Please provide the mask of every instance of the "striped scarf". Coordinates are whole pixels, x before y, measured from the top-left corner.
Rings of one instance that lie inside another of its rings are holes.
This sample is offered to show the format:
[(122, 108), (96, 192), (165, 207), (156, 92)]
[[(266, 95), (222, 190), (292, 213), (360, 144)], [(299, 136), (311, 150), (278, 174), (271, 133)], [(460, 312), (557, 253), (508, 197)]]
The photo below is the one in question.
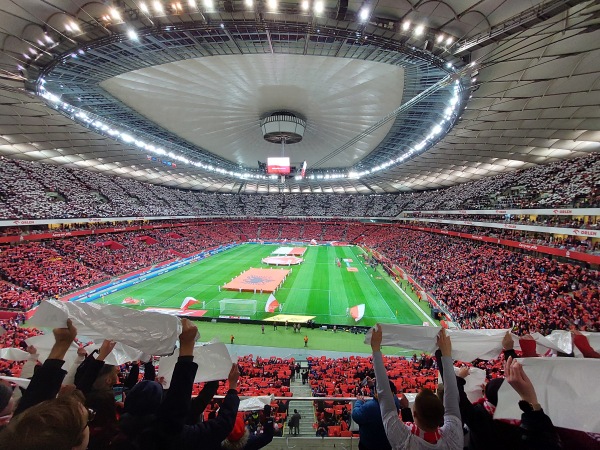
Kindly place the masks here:
[(427, 442), (432, 444), (436, 444), (441, 437), (441, 434), (439, 428), (432, 432), (427, 432), (420, 429), (415, 423), (405, 422), (405, 424), (409, 429), (413, 435), (417, 436)]

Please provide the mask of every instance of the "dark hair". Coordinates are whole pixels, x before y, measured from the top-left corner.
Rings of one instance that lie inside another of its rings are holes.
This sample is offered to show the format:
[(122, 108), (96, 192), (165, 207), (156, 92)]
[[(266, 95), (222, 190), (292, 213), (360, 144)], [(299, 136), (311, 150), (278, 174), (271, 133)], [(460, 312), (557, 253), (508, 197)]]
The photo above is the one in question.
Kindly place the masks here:
[(422, 389), (420, 393), (415, 397), (414, 408), (415, 414), (418, 418), (420, 427), (428, 431), (436, 428), (439, 426), (443, 425), (443, 419), (445, 410), (442, 402), (435, 393), (428, 389)]
[(69, 395), (40, 403), (31, 407), (12, 419), (0, 435), (0, 447), (4, 450), (34, 450), (45, 448), (56, 450), (69, 450), (82, 444), (84, 437), (84, 432), (87, 425), (87, 419), (81, 411), (83, 406), (80, 400), (75, 395)]

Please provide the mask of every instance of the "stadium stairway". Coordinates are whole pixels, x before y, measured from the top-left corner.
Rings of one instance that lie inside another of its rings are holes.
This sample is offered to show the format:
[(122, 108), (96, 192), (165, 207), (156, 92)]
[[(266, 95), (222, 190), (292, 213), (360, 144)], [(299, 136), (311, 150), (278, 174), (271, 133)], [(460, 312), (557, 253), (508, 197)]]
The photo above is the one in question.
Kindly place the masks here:
[(290, 390), (293, 394), (293, 397), (291, 398), (288, 410), (288, 418), (293, 414), (294, 409), (297, 409), (301, 416), (299, 431), (301, 436), (314, 436), (315, 432), (313, 425), (315, 419), (314, 402), (304, 401), (293, 401), (294, 397), (312, 397), (312, 392), (309, 384), (303, 385), (300, 378), (299, 378), (290, 384)]

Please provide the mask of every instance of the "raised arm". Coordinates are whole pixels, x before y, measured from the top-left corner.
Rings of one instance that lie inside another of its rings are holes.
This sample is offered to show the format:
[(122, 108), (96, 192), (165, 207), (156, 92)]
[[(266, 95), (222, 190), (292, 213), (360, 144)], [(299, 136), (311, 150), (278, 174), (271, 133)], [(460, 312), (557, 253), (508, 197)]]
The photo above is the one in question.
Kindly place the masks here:
[(371, 345), (373, 353), (373, 361), (377, 383), (377, 391), (381, 414), (387, 438), (393, 448), (397, 447), (407, 440), (410, 436), (410, 431), (399, 418), (393, 394), (390, 387), (386, 370), (384, 366), (383, 359), (381, 352), (382, 330), (380, 326), (376, 325), (373, 329), (371, 340)]
[(77, 335), (77, 330), (69, 318), (66, 328), (57, 328), (53, 330), (55, 342), (48, 357), (42, 366), (37, 370), (19, 403), (14, 415), (18, 415), (30, 407), (47, 400), (55, 398), (59, 391), (63, 380), (67, 372), (62, 367), (66, 353)]
[(443, 369), (446, 374), (444, 381), (444, 401), (445, 415), (452, 415), (460, 419), (461, 418), (459, 404), (459, 395), (456, 377), (454, 374), (453, 361), (451, 355), (452, 348), (450, 338), (443, 327), (439, 332), (437, 343), (443, 357), (441, 357)]
[(535, 389), (531, 381), (526, 374), (521, 364), (517, 361), (509, 358), (505, 365), (505, 379), (519, 395), (521, 399), (519, 406), (523, 412), (521, 419), (521, 430), (524, 443), (527, 449), (536, 450), (557, 450), (562, 448), (560, 440), (551, 420), (544, 412), (538, 401)]

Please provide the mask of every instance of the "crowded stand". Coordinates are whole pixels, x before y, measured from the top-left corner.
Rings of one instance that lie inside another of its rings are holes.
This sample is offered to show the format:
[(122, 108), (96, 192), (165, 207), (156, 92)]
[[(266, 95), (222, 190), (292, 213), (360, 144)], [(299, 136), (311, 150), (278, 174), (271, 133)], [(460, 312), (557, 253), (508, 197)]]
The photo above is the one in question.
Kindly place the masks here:
[(10, 247), (1, 248), (0, 269), (0, 274), (8, 281), (24, 288), (35, 291), (46, 296), (55, 296), (99, 282), (107, 278), (106, 273), (90, 268), (76, 260), (62, 255), (50, 246), (46, 246), (45, 243), (33, 242)]
[[(0, 335), (0, 349), (5, 348), (27, 349), (26, 339), (43, 333), (35, 328), (27, 328), (21, 326), (24, 321), (23, 316), (18, 316), (12, 319), (6, 319), (0, 320), (0, 326), (5, 332)], [(0, 359), (0, 375), (16, 377), (20, 377), (24, 362), (20, 361), (15, 361)]]
[(219, 194), (179, 190), (119, 177), (111, 177), (100, 173), (36, 162), (13, 160), (2, 157), (0, 161), (0, 217), (7, 219), (29, 219), (87, 217), (181, 216), (197, 215), (201, 216), (254, 217), (261, 216), (282, 217), (306, 216), (313, 217), (395, 217), (404, 210), (477, 209), (580, 207), (597, 207), (600, 203), (600, 157), (595, 153), (585, 157), (501, 174), (439, 190), (404, 194), (343, 195), (325, 194)]
[(540, 245), (584, 253), (597, 254), (600, 252), (600, 242), (584, 237), (564, 235), (557, 235), (509, 229), (486, 228), (463, 225), (448, 224), (444, 224), (438, 228), (447, 231), (453, 231), (510, 240), (525, 243)]
[[(130, 361), (116, 367), (105, 362), (115, 347), (115, 341), (104, 340), (98, 351), (89, 354), (80, 346), (74, 365), (63, 368), (67, 353), (77, 340), (78, 330), (69, 319), (66, 327), (53, 329), (54, 342), (44, 362), (26, 374), (32, 379), (22, 392), (0, 384), (0, 444), (3, 449), (119, 449), (242, 448), (257, 449), (265, 446), (289, 424), (294, 426), (286, 399), (241, 411), (240, 396), (273, 394), (281, 398), (291, 397), (288, 386), (298, 365), (294, 359), (241, 357), (230, 369), (225, 381), (214, 380), (199, 385), (193, 382), (196, 372), (207, 370), (196, 362), (194, 343), (198, 335), (197, 326), (182, 318), (178, 358), (166, 389), (152, 361)], [(499, 359), (483, 363), (493, 365), (494, 372), (479, 395), (480, 400), (472, 400), (466, 390), (471, 368), (453, 360), (453, 340), (443, 328), (437, 335), (436, 354), (403, 358), (383, 356), (380, 349), (385, 335), (379, 325), (370, 330), (368, 340), (373, 352), (372, 357), (351, 357), (336, 359), (309, 356), (306, 378), (315, 395), (314, 429), (316, 436), (358, 438), (362, 448), (440, 448), (460, 450), (465, 446), (473, 450), (504, 448), (540, 450), (597, 448), (596, 435), (556, 427), (539, 402), (538, 394), (545, 386), (534, 385), (527, 375), (529, 365), (516, 360), (513, 338), (507, 333), (502, 339), (503, 353)], [(0, 339), (0, 346), (26, 348), (31, 356), (26, 360), (35, 362), (36, 350), (27, 346), (24, 339), (39, 334), (39, 330), (22, 328), (17, 321), (1, 323), (7, 331)], [(504, 382), (516, 392), (522, 412), (519, 420), (493, 420)], [(0, 361), (2, 372), (13, 376), (20, 373), (23, 362)], [(320, 396), (358, 398), (353, 407), (341, 400), (319, 400)], [(114, 385), (126, 395), (114, 396)], [(405, 394), (413, 393), (412, 407)], [(579, 349), (587, 340), (578, 343), (575, 334), (574, 341)], [(438, 371), (444, 388), (438, 389)], [(562, 404), (563, 411), (569, 413), (571, 406)], [(10, 399), (18, 393), (20, 400)], [(353, 423), (359, 427), (352, 432)]]
[[(307, 357), (308, 369), (308, 382), (315, 397), (346, 397), (371, 396), (373, 388), (373, 383), (363, 383), (364, 379), (371, 381), (374, 377), (372, 358), (368, 357), (351, 356), (345, 358)], [(416, 354), (410, 359), (399, 357), (384, 357), (385, 363), (390, 379), (399, 393), (415, 393), (424, 388), (432, 390), (437, 389), (437, 368), (433, 359), (423, 353), (418, 359)], [(319, 430), (327, 436), (334, 437), (349, 436), (351, 407), (349, 401), (315, 401), (315, 425), (319, 436)]]
[(546, 227), (571, 228), (576, 229), (589, 229), (593, 230), (599, 228), (599, 218), (595, 216), (583, 217), (562, 216), (526, 215), (517, 216), (508, 214), (498, 215), (480, 215), (476, 214), (472, 215), (449, 215), (431, 214), (423, 215), (420, 213), (411, 213), (406, 217), (417, 217), (423, 220), (428, 220), (435, 221), (436, 219), (456, 221), (483, 222)]
[(516, 328), (520, 334), (538, 331), (548, 334), (551, 330), (577, 328), (590, 331), (600, 331), (600, 281), (598, 271), (585, 269), (581, 267), (544, 258), (537, 258), (490, 245), (424, 232), (393, 229), (379, 229), (370, 234), (363, 242), (382, 253), (413, 275), (418, 282), (438, 300), (446, 304), (457, 322), (464, 328)]
[(1, 280), (0, 281), (0, 309), (5, 310), (26, 311), (28, 310), (37, 304), (43, 299), (43, 295), (38, 292), (22, 288), (14, 284)]

